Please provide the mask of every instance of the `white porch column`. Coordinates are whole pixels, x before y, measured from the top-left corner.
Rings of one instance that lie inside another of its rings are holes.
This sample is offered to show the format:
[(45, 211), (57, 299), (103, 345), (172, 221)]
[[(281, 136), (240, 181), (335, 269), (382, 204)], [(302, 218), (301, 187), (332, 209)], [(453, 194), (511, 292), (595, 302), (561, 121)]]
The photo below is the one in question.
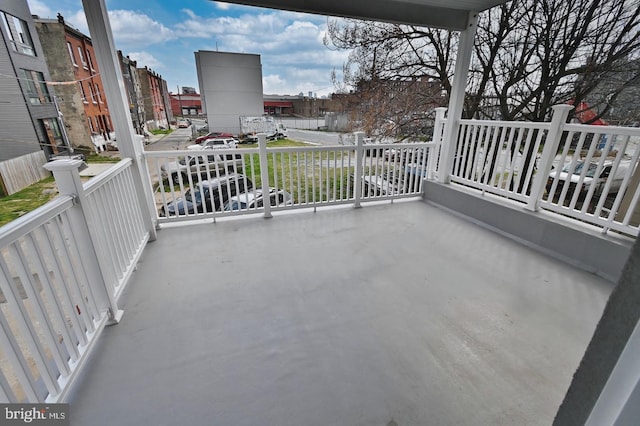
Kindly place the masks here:
[(440, 160), (438, 168), (438, 181), (442, 183), (449, 183), (450, 179), (449, 175), (452, 168), (456, 142), (458, 137), (459, 125), (463, 110), (465, 93), (466, 86), (475, 35), (477, 28), (477, 12), (469, 12), (467, 28), (460, 32), (460, 36), (453, 79), (453, 84), (448, 109), (448, 114), (444, 130)]
[(261, 177), (261, 185), (263, 197), (264, 214), (264, 218), (272, 218), (269, 192), (269, 185), (268, 162), (267, 150), (266, 141), (266, 133), (259, 133), (257, 134), (259, 149), (259, 154)]
[(553, 113), (548, 133), (545, 139), (543, 150), (539, 160), (538, 167), (533, 179), (526, 209), (531, 211), (535, 211), (539, 210), (540, 201), (544, 193), (548, 177), (552, 167), (553, 160), (557, 152), (562, 137), (563, 127), (566, 124), (569, 113), (574, 107), (570, 105), (556, 105), (552, 107)]
[(353, 187), (354, 193), (354, 207), (357, 208), (361, 207), (362, 183), (364, 157), (365, 157), (364, 153), (363, 144), (365, 133), (361, 131), (356, 131), (358, 132), (354, 132), (356, 144), (356, 163), (355, 170)]
[(109, 113), (118, 136), (118, 147), (122, 158), (131, 158), (137, 172), (133, 174), (136, 193), (141, 206), (146, 206), (146, 211), (142, 212), (145, 227), (150, 234), (150, 240), (156, 240), (156, 231), (154, 221), (156, 210), (152, 195), (153, 193), (145, 160), (142, 154), (143, 144), (134, 140), (135, 132), (132, 125), (124, 82), (116, 50), (106, 7), (105, 0), (82, 0), (83, 5), (92, 40), (109, 109)]

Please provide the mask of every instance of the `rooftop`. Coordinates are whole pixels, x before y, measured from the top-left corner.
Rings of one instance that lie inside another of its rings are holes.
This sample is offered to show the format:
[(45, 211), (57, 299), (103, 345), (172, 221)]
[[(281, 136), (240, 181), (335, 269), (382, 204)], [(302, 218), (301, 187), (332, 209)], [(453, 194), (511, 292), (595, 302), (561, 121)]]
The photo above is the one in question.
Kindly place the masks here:
[(614, 285), (418, 199), (310, 212), (280, 213), (269, 219), (245, 217), (183, 227), (171, 226), (159, 230), (159, 238), (145, 248), (137, 269), (118, 303), (125, 313), (119, 325), (106, 328), (70, 396), (72, 424), (146, 424), (297, 425), (528, 424), (551, 424)]

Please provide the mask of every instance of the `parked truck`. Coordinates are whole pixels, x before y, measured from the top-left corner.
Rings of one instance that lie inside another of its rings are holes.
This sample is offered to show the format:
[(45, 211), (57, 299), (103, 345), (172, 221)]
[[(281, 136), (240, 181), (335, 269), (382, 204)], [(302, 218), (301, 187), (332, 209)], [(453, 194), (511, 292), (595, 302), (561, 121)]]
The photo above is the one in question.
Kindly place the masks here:
[(269, 116), (240, 116), (240, 139), (249, 142), (253, 143), (257, 142), (257, 133), (265, 133), (267, 140), (273, 140), (287, 138), (288, 136), (287, 130), (284, 124), (276, 122), (274, 118)]

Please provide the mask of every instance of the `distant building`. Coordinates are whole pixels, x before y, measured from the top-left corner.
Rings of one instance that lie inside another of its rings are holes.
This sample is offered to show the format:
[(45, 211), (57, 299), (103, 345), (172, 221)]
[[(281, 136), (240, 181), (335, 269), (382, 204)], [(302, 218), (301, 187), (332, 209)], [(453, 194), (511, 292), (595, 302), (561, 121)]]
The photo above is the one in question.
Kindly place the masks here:
[(201, 116), (203, 114), (201, 97), (198, 93), (194, 92), (185, 93), (184, 87), (182, 93), (175, 94), (171, 93), (169, 94), (171, 102), (171, 109), (174, 116), (193, 117)]
[(330, 98), (317, 98), (310, 92), (311, 96), (306, 96), (301, 93), (297, 95), (264, 95), (264, 114), (268, 115), (283, 116), (321, 117), (328, 112), (333, 111), (335, 102)]
[(59, 96), (58, 104), (63, 117), (69, 139), (74, 147), (104, 148), (104, 144), (112, 139), (113, 127), (97, 63), (95, 61), (95, 56), (91, 38), (66, 23), (63, 16), (58, 13), (57, 20), (34, 18), (36, 29), (42, 44), (47, 64)]
[[(0, 47), (0, 193), (11, 194), (49, 175), (40, 166), (46, 162), (47, 156), (68, 149), (56, 107), (54, 89), (46, 84), (51, 78), (31, 14), (26, 0), (0, 0), (0, 31), (3, 41)], [(18, 171), (10, 175), (5, 171), (10, 168)]]
[(206, 113), (210, 129), (236, 134), (240, 132), (239, 116), (261, 116), (264, 112), (262, 78), (262, 67), (259, 55), (221, 52), (213, 51), (199, 51), (195, 53), (196, 66), (203, 106)]
[(168, 129), (173, 118), (171, 111), (171, 106), (166, 81), (158, 74), (146, 67), (137, 69), (144, 101), (145, 124), (149, 130), (163, 128)]
[(139, 134), (144, 134), (145, 117), (144, 98), (141, 84), (137, 68), (137, 62), (129, 58), (129, 56), (123, 56), (122, 52), (118, 50), (118, 55), (127, 96), (131, 119), (134, 130)]

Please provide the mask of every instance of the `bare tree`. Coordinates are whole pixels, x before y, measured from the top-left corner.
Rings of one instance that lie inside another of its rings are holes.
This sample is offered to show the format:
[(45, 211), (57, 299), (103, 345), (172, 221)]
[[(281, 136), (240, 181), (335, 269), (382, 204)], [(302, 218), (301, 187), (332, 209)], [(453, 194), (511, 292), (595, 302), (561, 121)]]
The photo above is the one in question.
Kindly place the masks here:
[[(466, 92), (463, 116), (467, 118), (543, 121), (548, 120), (553, 104), (593, 102), (591, 106), (597, 112), (594, 119), (607, 114), (621, 93), (640, 80), (640, 69), (637, 65), (640, 54), (640, 0), (526, 0), (510, 2), (480, 13)], [(443, 90), (450, 95), (455, 54), (458, 44), (458, 33), (438, 29), (351, 20), (331, 20), (325, 42), (329, 48), (352, 50), (348, 61), (344, 66), (344, 84), (355, 87), (360, 80), (383, 81), (420, 75), (439, 81)], [(525, 169), (535, 158), (535, 152), (526, 152), (524, 162)]]
[[(469, 117), (540, 121), (548, 118), (551, 106), (571, 100), (577, 103), (587, 99), (606, 77), (617, 83), (607, 88), (608, 92), (598, 110), (602, 114), (606, 114), (611, 103), (628, 85), (640, 76), (640, 68), (629, 72), (629, 62), (637, 58), (640, 52), (640, 2), (636, 0), (529, 0), (509, 2), (484, 12), (479, 17), (474, 53), (468, 80), (464, 116)], [(345, 86), (356, 87), (359, 81), (379, 81), (408, 78), (418, 76), (439, 81), (444, 91), (450, 93), (458, 36), (456, 32), (411, 26), (352, 20), (330, 20), (325, 43), (329, 48), (350, 49), (351, 53), (343, 71)]]

